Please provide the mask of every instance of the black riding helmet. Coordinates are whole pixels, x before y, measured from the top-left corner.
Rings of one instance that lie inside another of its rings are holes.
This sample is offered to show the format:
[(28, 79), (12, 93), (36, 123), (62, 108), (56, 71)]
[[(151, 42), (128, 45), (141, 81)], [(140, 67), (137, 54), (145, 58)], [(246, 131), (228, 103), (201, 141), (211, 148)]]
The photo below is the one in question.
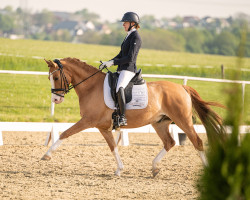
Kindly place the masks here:
[(122, 19), (121, 22), (130, 22), (130, 26), (128, 30), (130, 31), (133, 26), (131, 26), (131, 23), (134, 22), (135, 24), (134, 26), (138, 24), (139, 24), (140, 20), (138, 15), (136, 13), (132, 12), (128, 12), (124, 14)]

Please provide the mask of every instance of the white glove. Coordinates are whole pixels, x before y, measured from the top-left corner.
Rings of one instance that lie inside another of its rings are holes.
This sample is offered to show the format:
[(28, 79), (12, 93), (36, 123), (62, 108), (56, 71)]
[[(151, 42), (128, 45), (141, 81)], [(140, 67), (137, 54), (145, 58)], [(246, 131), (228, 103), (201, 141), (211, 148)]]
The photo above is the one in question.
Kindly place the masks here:
[(101, 70), (106, 66), (108, 68), (112, 66), (113, 64), (114, 66), (114, 60), (109, 60), (111, 61), (104, 62), (100, 65), (99, 69)]

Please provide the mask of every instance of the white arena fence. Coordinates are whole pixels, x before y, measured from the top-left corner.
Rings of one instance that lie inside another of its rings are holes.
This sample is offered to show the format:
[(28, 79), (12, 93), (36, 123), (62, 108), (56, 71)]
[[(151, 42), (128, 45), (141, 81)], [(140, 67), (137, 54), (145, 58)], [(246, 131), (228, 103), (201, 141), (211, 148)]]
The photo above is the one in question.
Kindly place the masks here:
[[(59, 138), (59, 133), (60, 133), (71, 127), (74, 123), (54, 123), (32, 122), (0, 122), (0, 145), (4, 145), (3, 141), (2, 132), (6, 132), (5, 134), (9, 134), (7, 132), (46, 132), (48, 133), (46, 138), (45, 141), (44, 145), (47, 146), (49, 142), (49, 138), (51, 138), (52, 144)], [(156, 133), (154, 129), (151, 125), (147, 125), (139, 128), (129, 129), (122, 129), (119, 131), (117, 131), (117, 135), (116, 142), (118, 143), (120, 137), (122, 147), (123, 146), (128, 146), (129, 144), (129, 140), (128, 133)], [(171, 124), (169, 128), (171, 134), (176, 143), (177, 146), (181, 144), (179, 136), (185, 132), (176, 125), (172, 124)], [(206, 133), (206, 131), (203, 125), (194, 125), (194, 127), (197, 133)], [(243, 134), (250, 133), (250, 126), (240, 126), (240, 133)], [(80, 132), (98, 132), (100, 131), (96, 128), (91, 128), (84, 130)], [(231, 131), (230, 127), (225, 127), (227, 132), (227, 133), (231, 133)]]
[[(234, 83), (241, 84), (242, 86), (242, 98), (243, 108), (244, 106), (245, 88), (246, 83), (247, 84), (250, 84), (250, 81), (240, 81), (236, 80), (218, 79), (207, 78), (195, 77), (184, 76), (168, 75), (164, 75), (146, 74), (141, 75), (146, 78), (160, 78), (179, 79), (183, 80), (183, 84), (186, 85), (188, 80), (203, 81), (211, 82), (226, 83)], [(48, 72), (43, 72), (27, 71), (23, 71), (5, 70), (0, 70), (0, 73), (17, 74), (36, 75), (47, 75), (48, 77)], [(54, 113), (54, 108), (55, 104), (53, 103), (51, 103), (51, 114), (53, 117)]]
[[(22, 131), (33, 132), (49, 132), (44, 145), (48, 145), (49, 136), (51, 138), (53, 144), (59, 137), (59, 132), (62, 132), (67, 129), (73, 125), (73, 123), (46, 123), (24, 122), (0, 122), (0, 145), (3, 145), (2, 131), (14, 131), (18, 132)], [(143, 77), (152, 78), (163, 78), (182, 79), (185, 86), (188, 80), (203, 81), (213, 82), (228, 83), (236, 83), (242, 85), (242, 94), (243, 104), (244, 106), (245, 86), (246, 84), (250, 84), (250, 81), (241, 81), (221, 79), (216, 79), (184, 76), (166, 75), (143, 74)], [(143, 133), (155, 133), (155, 131), (151, 125), (146, 126), (134, 129), (122, 129), (117, 133), (117, 142), (121, 136), (121, 145), (125, 146), (129, 145), (128, 133), (138, 132)], [(47, 75), (48, 77), (48, 72), (21, 71), (4, 70), (0, 70), (0, 73), (16, 74), (37, 75)], [(180, 145), (179, 134), (184, 133), (177, 125), (170, 125), (170, 131), (176, 143), (176, 145)], [(206, 133), (205, 129), (203, 125), (193, 125), (197, 133)], [(250, 126), (240, 126), (240, 134), (249, 133), (250, 131)], [(93, 128), (87, 129), (82, 132), (99, 132), (98, 129)], [(54, 115), (54, 103), (51, 103), (51, 115)], [(226, 127), (229, 134), (231, 131), (229, 127)]]

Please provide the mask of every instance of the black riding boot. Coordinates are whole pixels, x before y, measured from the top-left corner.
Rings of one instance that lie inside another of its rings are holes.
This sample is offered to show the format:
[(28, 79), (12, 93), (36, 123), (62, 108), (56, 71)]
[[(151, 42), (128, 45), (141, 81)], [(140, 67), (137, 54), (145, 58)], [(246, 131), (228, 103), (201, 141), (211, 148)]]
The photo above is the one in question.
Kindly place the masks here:
[(122, 126), (126, 126), (127, 124), (127, 119), (125, 117), (126, 101), (125, 99), (124, 88), (120, 87), (118, 93), (117, 93), (119, 108), (120, 112), (119, 125)]

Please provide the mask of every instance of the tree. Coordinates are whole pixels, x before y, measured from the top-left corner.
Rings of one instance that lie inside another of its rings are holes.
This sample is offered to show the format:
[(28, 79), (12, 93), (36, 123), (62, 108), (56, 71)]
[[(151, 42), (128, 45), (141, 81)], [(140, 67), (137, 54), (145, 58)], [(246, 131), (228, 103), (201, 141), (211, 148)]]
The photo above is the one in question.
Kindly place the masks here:
[(34, 14), (33, 17), (33, 24), (35, 24), (37, 26), (45, 26), (50, 23), (53, 24), (56, 20), (52, 12), (51, 12), (47, 10), (45, 8), (42, 12)]
[(145, 15), (140, 18), (141, 26), (143, 29), (150, 29), (150, 30), (154, 29), (156, 24), (156, 20), (154, 16), (152, 15)]
[(72, 41), (72, 37), (69, 31), (67, 30), (59, 30), (59, 31), (53, 34), (52, 35), (52, 39), (58, 41), (63, 41), (70, 42)]
[(100, 34), (94, 31), (88, 31), (86, 32), (82, 35), (77, 37), (78, 41), (83, 43), (94, 44), (100, 44), (101, 37)]
[(105, 45), (109, 45), (120, 46), (126, 35), (125, 34), (123, 30), (116, 30), (118, 31), (113, 31), (111, 34), (107, 35), (108, 34), (103, 35), (101, 40), (100, 43), (101, 44)]
[(215, 37), (213, 41), (212, 40), (212, 45), (210, 49), (210, 53), (215, 54), (225, 55), (229, 55), (233, 56), (236, 55), (236, 48), (238, 43), (237, 39), (232, 33), (225, 31), (222, 32), (222, 33), (216, 36)]
[(86, 8), (83, 9), (74, 13), (77, 15), (79, 15), (84, 19), (82, 20), (96, 22), (100, 19), (100, 16), (98, 14), (91, 12), (88, 11), (88, 9), (84, 9)]
[(246, 57), (250, 57), (250, 32), (248, 32), (247, 35), (247, 37), (245, 49), (245, 55)]
[(142, 44), (143, 48), (157, 49), (161, 50), (178, 51), (184, 51), (185, 49), (185, 40), (181, 35), (176, 33), (177, 32), (173, 32), (166, 30), (161, 29), (157, 29), (153, 31), (147, 30), (143, 30), (141, 33), (142, 40)]
[(187, 29), (183, 29), (181, 32), (186, 41), (186, 43), (185, 47), (186, 51), (194, 53), (202, 53), (203, 51), (202, 46), (205, 40), (202, 31), (198, 30), (194, 28), (189, 28)]
[(14, 27), (14, 18), (8, 15), (4, 15), (0, 14), (0, 30), (4, 33), (11, 33)]

